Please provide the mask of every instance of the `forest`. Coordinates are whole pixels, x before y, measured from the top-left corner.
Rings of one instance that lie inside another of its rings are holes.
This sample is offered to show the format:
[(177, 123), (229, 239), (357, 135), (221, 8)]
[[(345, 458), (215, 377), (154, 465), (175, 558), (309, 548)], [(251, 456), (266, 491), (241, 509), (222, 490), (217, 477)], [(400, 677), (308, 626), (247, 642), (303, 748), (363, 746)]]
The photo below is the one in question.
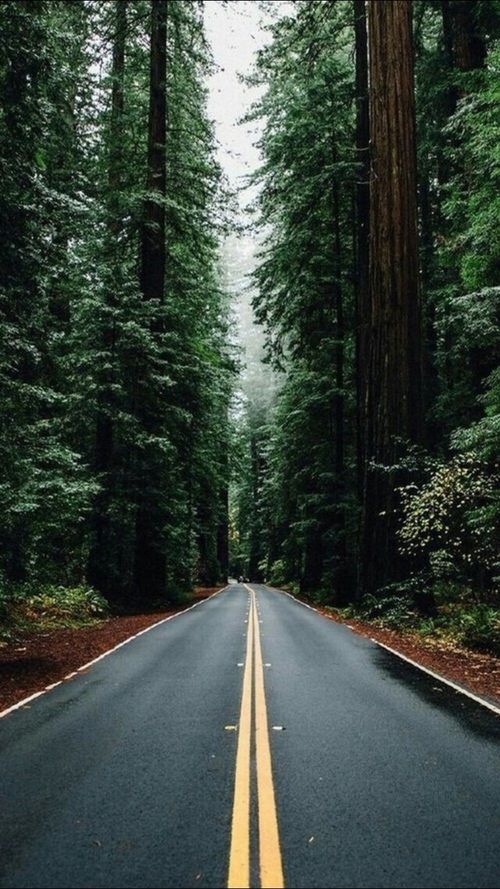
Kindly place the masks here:
[[(193, 0), (9, 0), (0, 4), (0, 622), (8, 622), (14, 602), (57, 602), (91, 613), (134, 610), (183, 599), (195, 585), (211, 587), (240, 574), (337, 608), (395, 624), (451, 632), (464, 644), (500, 654), (500, 122), (499, 118), (500, 4), (495, 0), (299, 0), (287, 4), (260, 3), (268, 39), (243, 77), (259, 96), (240, 116), (258, 126), (259, 166), (249, 176), (254, 196), (242, 220), (217, 154), (217, 140), (207, 104), (207, 82), (214, 65), (204, 21), (206, 4)], [(246, 284), (263, 346), (259, 373), (249, 373), (238, 337), (228, 267), (237, 261), (230, 248), (244, 229), (257, 247)]]

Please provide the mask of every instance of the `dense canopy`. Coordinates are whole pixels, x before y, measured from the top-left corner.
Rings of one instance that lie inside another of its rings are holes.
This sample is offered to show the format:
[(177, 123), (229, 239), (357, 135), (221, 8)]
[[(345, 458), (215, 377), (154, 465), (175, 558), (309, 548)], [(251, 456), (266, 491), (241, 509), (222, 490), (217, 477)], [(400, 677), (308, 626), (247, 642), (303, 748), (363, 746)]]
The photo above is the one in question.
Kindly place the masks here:
[[(192, 0), (31, 0), (0, 3), (0, 427), (0, 602), (50, 589), (84, 589), (121, 608), (177, 599), (197, 584), (214, 585), (232, 573), (288, 587), (337, 605), (362, 601), (367, 608), (414, 608), (433, 618), (443, 604), (452, 603), (498, 644), (500, 376), (499, 124), (498, 120), (499, 6), (495, 1), (426, 0), (382, 2), (308, 0), (260, 6), (269, 40), (257, 51), (253, 70), (241, 72), (260, 97), (240, 117), (258, 124), (261, 163), (251, 176), (255, 199), (241, 219), (218, 160), (214, 127), (207, 110), (208, 79), (214, 65), (205, 32), (203, 4)], [(244, 367), (231, 306), (231, 276), (251, 290), (254, 317), (265, 342)], [(238, 276), (238, 233), (253, 237), (256, 260)]]

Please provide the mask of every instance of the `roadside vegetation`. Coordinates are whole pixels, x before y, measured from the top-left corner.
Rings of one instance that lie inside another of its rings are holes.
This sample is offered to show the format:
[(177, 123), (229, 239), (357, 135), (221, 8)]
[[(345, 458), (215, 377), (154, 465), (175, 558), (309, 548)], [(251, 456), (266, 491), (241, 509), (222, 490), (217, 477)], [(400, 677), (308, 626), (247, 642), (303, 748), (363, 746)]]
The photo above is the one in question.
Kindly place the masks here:
[[(198, 584), (210, 588), (235, 575), (288, 587), (346, 613), (498, 654), (500, 594), (500, 184), (498, 102), (500, 12), (494, 0), (375, 0), (299, 0), (291, 4), (262, 3), (269, 38), (244, 76), (260, 96), (244, 119), (259, 128), (260, 165), (248, 178), (254, 197), (244, 224), (254, 235), (256, 260), (250, 274), (253, 312), (266, 345), (237, 397), (239, 363), (224, 262), (239, 229), (218, 157), (214, 127), (207, 110), (207, 84), (214, 65), (205, 35), (203, 5), (193, 0), (79, 1), (0, 2), (0, 634), (7, 639), (21, 628), (87, 625), (106, 615), (178, 603)], [(262, 386), (262, 365), (272, 372), (272, 386)]]
[(31, 634), (48, 632), (63, 628), (69, 629), (96, 625), (109, 616), (110, 610), (107, 601), (92, 589), (81, 587), (73, 588), (35, 585), (0, 590), (0, 644), (14, 642)]
[(203, 11), (195, 2), (163, 2), (101, 2), (16, 2), (0, 3), (0, 164), (3, 172), (0, 206), (0, 618), (3, 637), (21, 628), (87, 625), (107, 612), (149, 611), (152, 605), (179, 602), (198, 582), (209, 587), (227, 577), (228, 409), (236, 366), (228, 339), (229, 309), (219, 264), (219, 243), (227, 218), (228, 199), (216, 159), (213, 127), (206, 110), (206, 79), (212, 64), (203, 33)]
[[(263, 245), (254, 278), (254, 308), (266, 336), (267, 358), (275, 373), (275, 398), (263, 398), (261, 386), (249, 387), (240, 429), (248, 444), (231, 492), (231, 570), (295, 591), (342, 613), (439, 640), (499, 654), (500, 586), (500, 246), (493, 217), (500, 214), (497, 99), (500, 24), (498, 4), (487, 2), (419, 2), (409, 3), (296, 3), (293, 11), (270, 26), (272, 41), (259, 55), (252, 77), (263, 91), (250, 116), (263, 121), (261, 193), (254, 206), (254, 225)], [(386, 152), (390, 139), (397, 148), (403, 189), (391, 198)], [(399, 55), (399, 71), (388, 74), (386, 46), (401, 46), (413, 43), (414, 72)], [(395, 80), (406, 122), (399, 136), (391, 86)]]

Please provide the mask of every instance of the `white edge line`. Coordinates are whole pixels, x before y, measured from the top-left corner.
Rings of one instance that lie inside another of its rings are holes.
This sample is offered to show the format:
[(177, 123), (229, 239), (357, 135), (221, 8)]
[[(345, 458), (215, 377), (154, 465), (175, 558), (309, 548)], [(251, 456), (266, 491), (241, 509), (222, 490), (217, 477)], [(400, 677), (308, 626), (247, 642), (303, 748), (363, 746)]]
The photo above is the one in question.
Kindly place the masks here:
[[(500, 708), (460, 686), (452, 681), (409, 658), (398, 651), (377, 640), (373, 637), (369, 637), (372, 642), (381, 647), (420, 670), (426, 673), (438, 681), (448, 686), (498, 715), (500, 716)], [(267, 587), (283, 593), (299, 604), (317, 613), (322, 617), (325, 617), (322, 612), (297, 598), (287, 591), (271, 587)], [(348, 627), (357, 635), (363, 635), (358, 633), (354, 628), (347, 624), (342, 622), (341, 625)]]
[(318, 609), (298, 599), (292, 594), (284, 590), (280, 592), (283, 592), (294, 601), (310, 610), (320, 614), (320, 616), (324, 616)]
[(422, 671), (426, 673), (438, 681), (447, 685), (456, 691), (468, 697), (474, 701), (489, 709), (496, 714), (500, 716), (500, 708), (469, 691), (452, 681), (411, 659), (394, 649), (375, 639), (370, 637), (371, 641), (403, 660)]
[(60, 685), (66, 680), (70, 679), (89, 668), (117, 650), (140, 636), (165, 623), (190, 611), (228, 589), (232, 585), (228, 584), (223, 588), (217, 591), (206, 598), (195, 603), (184, 610), (171, 615), (152, 624), (124, 640), (112, 648), (106, 651), (94, 659), (79, 667), (73, 672), (67, 675), (60, 680), (47, 686), (43, 689), (25, 698), (8, 708), (0, 712), (0, 719), (21, 708)]

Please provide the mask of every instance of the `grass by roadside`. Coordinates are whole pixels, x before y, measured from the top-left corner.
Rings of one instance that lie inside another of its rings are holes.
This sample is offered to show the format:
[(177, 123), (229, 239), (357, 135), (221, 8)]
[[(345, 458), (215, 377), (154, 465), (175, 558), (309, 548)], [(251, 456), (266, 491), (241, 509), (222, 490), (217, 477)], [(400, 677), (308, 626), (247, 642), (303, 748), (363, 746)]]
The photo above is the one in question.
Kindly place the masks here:
[(330, 605), (331, 599), (327, 592), (311, 593), (304, 597), (294, 585), (280, 587), (327, 612), (331, 612), (342, 620), (357, 620), (377, 627), (386, 628), (416, 637), (431, 644), (463, 648), (500, 657), (500, 606), (491, 602), (479, 602), (470, 597), (470, 593), (459, 588), (453, 589), (448, 586), (445, 591), (434, 590), (436, 605), (435, 614), (425, 614), (417, 607), (409, 596), (397, 593), (384, 596), (366, 596), (359, 602), (346, 606)]
[(345, 618), (357, 618), (383, 628), (392, 629), (414, 635), (423, 641), (440, 646), (450, 646), (500, 656), (500, 610), (486, 603), (445, 602), (437, 605), (436, 613), (432, 615), (424, 615), (412, 606), (407, 597), (392, 596), (380, 599), (373, 597), (366, 597), (358, 606), (340, 609), (339, 613)]

